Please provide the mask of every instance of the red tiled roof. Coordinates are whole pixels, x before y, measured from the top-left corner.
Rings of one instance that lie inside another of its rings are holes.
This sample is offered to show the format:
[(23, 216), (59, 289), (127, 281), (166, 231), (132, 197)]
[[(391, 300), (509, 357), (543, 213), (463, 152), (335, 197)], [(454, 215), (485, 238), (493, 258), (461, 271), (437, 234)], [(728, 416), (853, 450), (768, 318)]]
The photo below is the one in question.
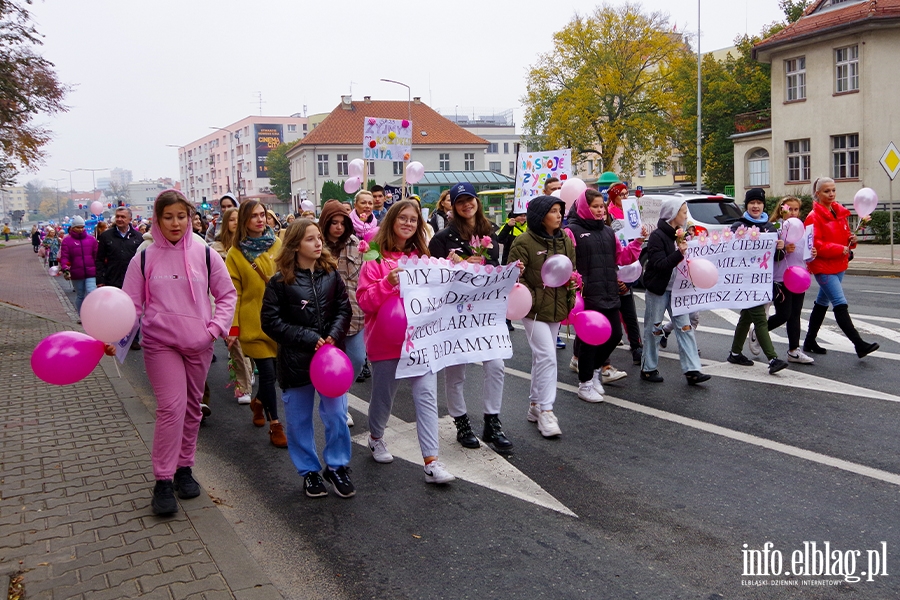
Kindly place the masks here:
[(755, 45), (753, 51), (754, 59), (759, 51), (766, 50), (794, 41), (822, 34), (830, 30), (845, 28), (861, 24), (890, 19), (900, 19), (900, 0), (870, 0), (863, 2), (855, 2), (843, 7), (835, 8), (821, 12), (815, 12), (829, 0), (819, 0), (810, 5), (800, 19), (779, 32)]
[[(487, 145), (488, 141), (470, 132), (442, 116), (425, 104), (413, 102), (411, 105), (404, 101), (356, 101), (351, 103), (351, 109), (345, 109), (341, 103), (324, 120), (299, 142), (298, 146), (325, 145), (358, 145), (362, 148), (364, 119), (368, 117), (399, 119), (407, 119), (411, 107), (411, 118), (414, 130), (412, 140), (413, 145), (461, 144)], [(422, 136), (424, 130), (428, 135)]]

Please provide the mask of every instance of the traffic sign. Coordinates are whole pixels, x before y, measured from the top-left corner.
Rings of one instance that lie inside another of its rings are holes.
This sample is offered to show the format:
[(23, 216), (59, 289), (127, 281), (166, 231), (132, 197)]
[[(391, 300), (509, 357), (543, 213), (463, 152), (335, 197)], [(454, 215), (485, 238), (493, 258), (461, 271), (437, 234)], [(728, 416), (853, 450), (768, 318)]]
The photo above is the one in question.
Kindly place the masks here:
[(880, 163), (883, 167), (891, 180), (893, 180), (900, 171), (900, 153), (892, 141), (890, 142), (885, 152), (881, 158)]

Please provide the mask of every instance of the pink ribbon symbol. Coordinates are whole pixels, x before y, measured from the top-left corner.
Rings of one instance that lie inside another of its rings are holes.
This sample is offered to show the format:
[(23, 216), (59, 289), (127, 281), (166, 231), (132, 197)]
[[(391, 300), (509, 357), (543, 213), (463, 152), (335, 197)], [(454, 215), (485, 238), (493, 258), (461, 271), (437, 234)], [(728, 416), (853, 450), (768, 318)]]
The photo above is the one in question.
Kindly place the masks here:
[(415, 328), (411, 326), (407, 330), (405, 347), (405, 351), (408, 352), (415, 348), (413, 341), (412, 343), (412, 338)]
[(768, 260), (769, 260), (771, 256), (771, 252), (766, 252), (760, 261), (760, 268), (763, 269), (767, 269), (768, 267)]

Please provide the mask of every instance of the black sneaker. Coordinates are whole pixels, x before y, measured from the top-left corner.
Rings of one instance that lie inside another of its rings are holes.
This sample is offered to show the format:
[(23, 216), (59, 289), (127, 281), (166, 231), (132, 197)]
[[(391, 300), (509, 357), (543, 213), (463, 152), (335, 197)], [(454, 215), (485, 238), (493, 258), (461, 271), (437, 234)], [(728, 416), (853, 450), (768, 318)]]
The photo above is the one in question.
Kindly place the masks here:
[(788, 363), (778, 358), (773, 358), (769, 363), (769, 374), (771, 375), (776, 373), (788, 367)]
[(639, 346), (631, 350), (633, 362), (634, 365), (641, 365), (643, 352), (642, 347)]
[(862, 342), (854, 347), (859, 358), (862, 358), (875, 351), (880, 347), (878, 343), (870, 343)]
[(157, 480), (154, 489), (151, 507), (154, 514), (164, 516), (173, 514), (178, 512), (178, 505), (174, 495), (173, 484), (172, 480)]
[(371, 377), (371, 372), (369, 368), (368, 363), (365, 363), (359, 375), (356, 380), (358, 383), (362, 383), (367, 379)]
[(497, 414), (485, 414), (482, 440), (498, 453), (503, 453), (511, 451), (513, 447), (512, 443), (506, 436), (502, 429), (502, 425)]
[(355, 495), (355, 488), (349, 477), (350, 469), (346, 465), (334, 470), (327, 468), (324, 475), (325, 479), (333, 485), (336, 494), (343, 498), (348, 498)]
[(752, 366), (754, 362), (741, 353), (736, 354), (731, 352), (727, 358), (727, 362), (738, 365), (743, 366)]
[(659, 346), (664, 349), (667, 348), (668, 338), (670, 334), (670, 332), (664, 332), (659, 341)]
[(324, 481), (318, 472), (309, 472), (304, 478), (303, 486), (307, 496), (314, 498), (327, 496), (328, 493)]
[(174, 490), (178, 493), (178, 497), (182, 499), (189, 499), (198, 497), (201, 492), (200, 486), (192, 476), (192, 469), (189, 467), (179, 467), (175, 472), (173, 484)]
[(468, 416), (465, 414), (454, 418), (454, 422), (457, 429), (457, 440), (463, 447), (473, 449), (479, 448), (480, 444), (472, 429)]

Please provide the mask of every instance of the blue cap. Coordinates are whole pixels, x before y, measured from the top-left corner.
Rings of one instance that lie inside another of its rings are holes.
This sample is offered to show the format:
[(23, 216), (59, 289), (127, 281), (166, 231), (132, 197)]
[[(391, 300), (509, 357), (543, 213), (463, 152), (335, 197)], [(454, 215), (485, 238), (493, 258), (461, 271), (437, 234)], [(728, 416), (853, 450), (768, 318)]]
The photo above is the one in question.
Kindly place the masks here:
[(466, 196), (470, 196), (477, 199), (477, 194), (472, 184), (467, 182), (461, 182), (454, 185), (450, 190), (450, 196), (451, 204), (455, 204), (458, 199)]

